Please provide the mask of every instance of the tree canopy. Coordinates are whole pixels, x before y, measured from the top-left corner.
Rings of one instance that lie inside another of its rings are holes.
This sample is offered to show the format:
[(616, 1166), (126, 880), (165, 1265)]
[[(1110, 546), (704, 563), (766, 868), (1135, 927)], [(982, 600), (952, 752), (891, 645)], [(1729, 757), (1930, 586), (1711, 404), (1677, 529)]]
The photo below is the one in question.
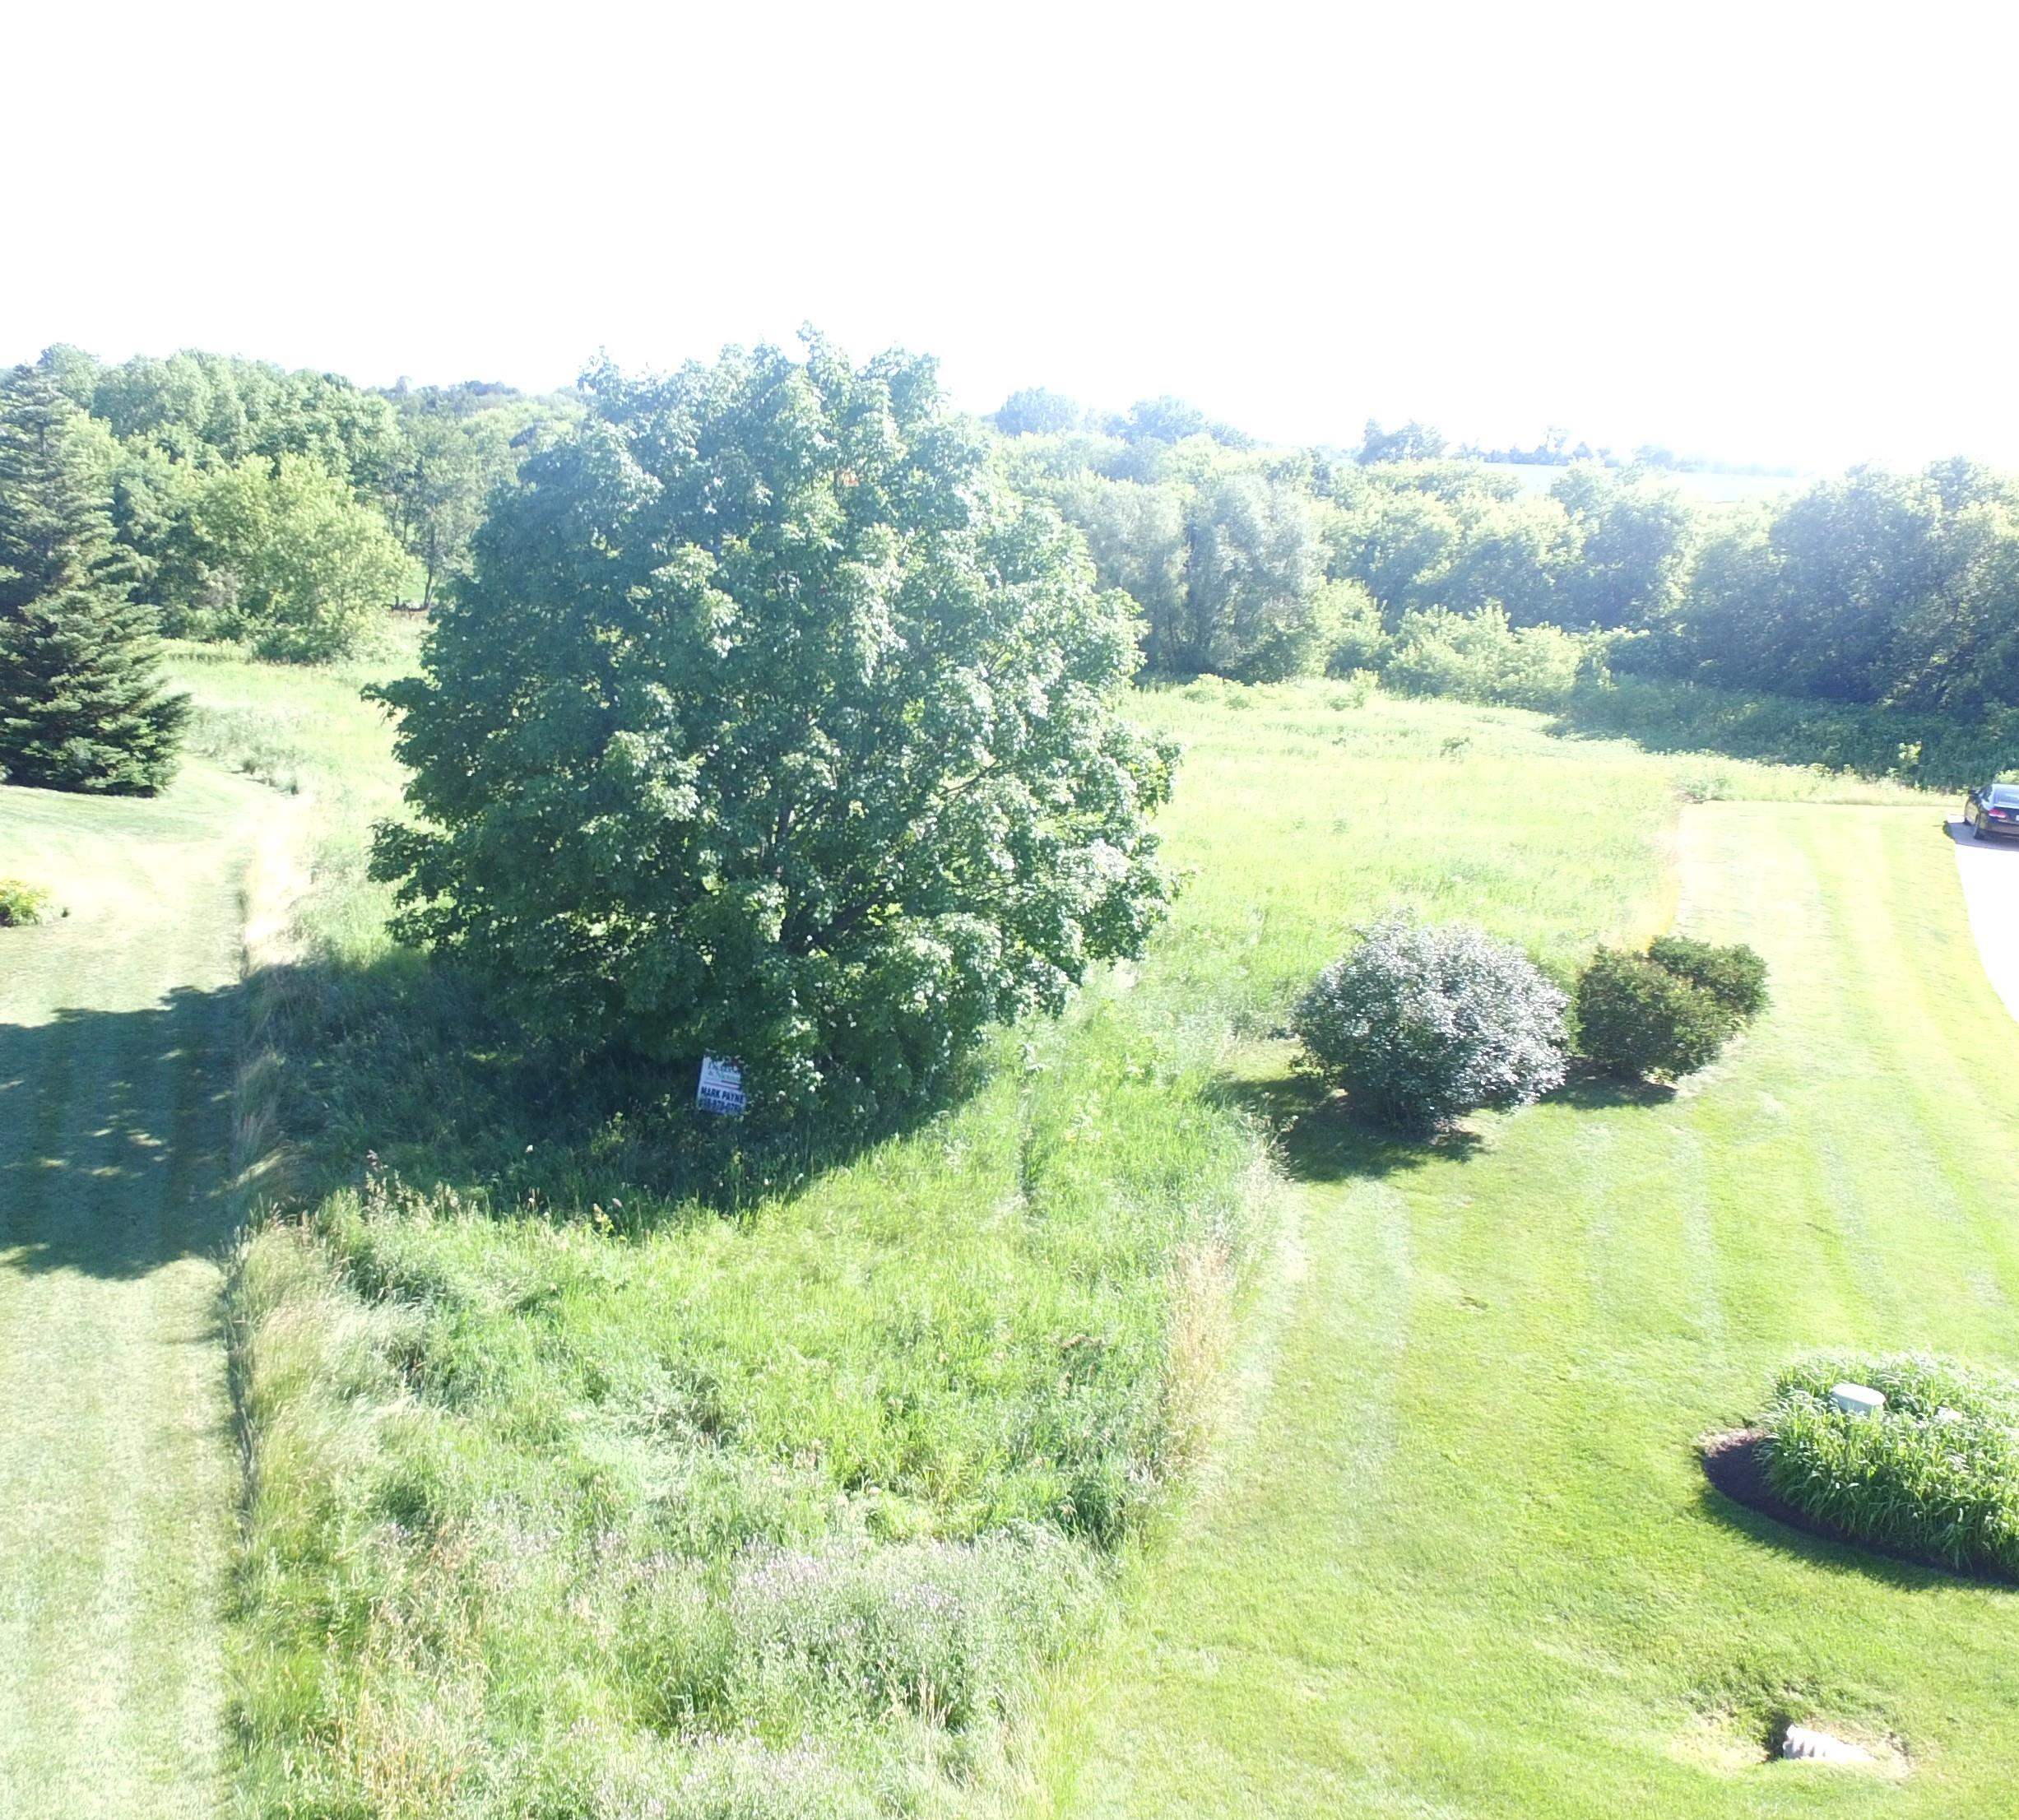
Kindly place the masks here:
[(83, 791), (142, 794), (160, 787), (171, 776), (188, 708), (188, 698), (167, 693), (157, 672), (158, 643), (152, 611), (133, 601), (118, 564), (83, 418), (48, 373), (20, 366), (0, 382), (0, 771), (11, 782)]
[(991, 1022), (1058, 1007), (1093, 961), (1137, 953), (1168, 897), (1147, 818), (1168, 792), (1172, 758), (1119, 717), (1115, 697), (1139, 660), (1127, 599), (1098, 591), (1079, 541), (1051, 512), (1002, 485), (977, 427), (943, 407), (931, 363), (892, 353), (858, 368), (813, 337), (803, 362), (767, 347), (660, 378), (592, 374), (592, 418), (578, 437), (531, 460), (476, 537), (471, 568), (430, 632), (421, 676), (388, 686), (418, 822), (380, 830), (374, 867), (397, 886), (407, 935), (457, 952), (499, 980), (536, 1027), (569, 1042), (610, 1041), (664, 1060), (734, 1056), (761, 1103), (871, 1113), (909, 1102), (940, 1081)]

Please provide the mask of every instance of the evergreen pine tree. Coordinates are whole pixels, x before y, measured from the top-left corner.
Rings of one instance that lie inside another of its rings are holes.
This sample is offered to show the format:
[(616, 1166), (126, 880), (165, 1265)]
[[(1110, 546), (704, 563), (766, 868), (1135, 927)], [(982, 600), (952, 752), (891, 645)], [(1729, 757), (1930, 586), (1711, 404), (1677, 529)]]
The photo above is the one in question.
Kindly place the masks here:
[(153, 609), (134, 601), (118, 567), (108, 518), (100, 505), (77, 431), (78, 414), (44, 374), (23, 365), (0, 380), (0, 775), (12, 784), (116, 793), (148, 793), (168, 781), (188, 710), (187, 697), (166, 694), (157, 669), (159, 648)]

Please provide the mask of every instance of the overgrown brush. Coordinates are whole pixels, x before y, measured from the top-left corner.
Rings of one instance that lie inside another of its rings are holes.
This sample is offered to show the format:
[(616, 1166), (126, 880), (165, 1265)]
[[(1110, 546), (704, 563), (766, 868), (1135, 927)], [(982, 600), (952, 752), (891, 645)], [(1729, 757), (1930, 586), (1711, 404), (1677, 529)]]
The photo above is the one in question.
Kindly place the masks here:
[[(1825, 1354), (1801, 1360), (1781, 1372), (1761, 1425), (1767, 1436), (1766, 1474), (1772, 1489), (1791, 1506), (1834, 1529), (1878, 1547), (1970, 1571), (2019, 1580), (2019, 1378), (2006, 1372), (1917, 1353), (1884, 1355)], [(1864, 1416), (1837, 1409), (1830, 1400), (1831, 1386), (1847, 1380), (1879, 1391), (1887, 1400), (1881, 1414)]]
[(362, 879), (360, 813), (391, 796), (382, 736), (363, 705), (327, 710), (323, 678), (205, 662), (200, 682), (239, 750), (258, 750), (261, 688), (309, 707), (271, 715), (313, 806), (315, 875), (286, 953), (257, 979), (277, 1126), (307, 1205), (243, 1246), (230, 1290), (233, 1371), (248, 1467), (235, 1627), (239, 1799), (247, 1813), (498, 1818), (530, 1813), (865, 1817), (914, 1813), (995, 1772), (1046, 1664), (1094, 1625), (1121, 1549), (1203, 1437), (1239, 1273), (1268, 1183), (1257, 1134), (1214, 1092), (1231, 1006), (1204, 1006), (1185, 978), (1091, 992), (1065, 1026), (1010, 1032), (988, 1048), (963, 1099), (878, 1143), (770, 1142), (691, 1111), (692, 1079), (634, 1065), (597, 1067), (530, 1042), (452, 968), (420, 966), (383, 939), (383, 897)]
[(1622, 674), (1610, 680), (1587, 679), (1561, 704), (1564, 731), (1631, 738), (1654, 752), (1712, 752), (1777, 764), (1811, 766), (1874, 779), (1891, 779), (1933, 790), (1958, 792), (1999, 776), (2019, 762), (2019, 713), (2006, 710), (1963, 714), (1743, 693), (1696, 684)]

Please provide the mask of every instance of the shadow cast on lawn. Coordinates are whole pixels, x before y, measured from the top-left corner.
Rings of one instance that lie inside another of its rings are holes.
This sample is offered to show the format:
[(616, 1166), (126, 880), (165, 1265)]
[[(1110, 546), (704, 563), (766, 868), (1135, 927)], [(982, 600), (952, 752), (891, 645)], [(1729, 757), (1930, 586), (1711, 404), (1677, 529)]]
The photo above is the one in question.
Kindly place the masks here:
[(608, 1052), (572, 1052), (531, 1038), (473, 976), (450, 963), (398, 949), (363, 968), (314, 962), (269, 972), (259, 982), (280, 1056), (281, 1126), (301, 1144), (299, 1191), (314, 1198), (383, 1169), (415, 1186), (447, 1185), (496, 1212), (525, 1210), (587, 1219), (600, 1206), (624, 1230), (639, 1231), (747, 1210), (759, 1203), (791, 1198), (871, 1146), (913, 1129), (960, 1101), (979, 1079), (979, 1063), (940, 1094), (872, 1123), (801, 1123), (779, 1127), (703, 1113), (694, 1107), (696, 1067)]
[(1423, 1139), (1385, 1131), (1352, 1113), (1346, 1096), (1309, 1072), (1295, 1071), (1265, 1079), (1225, 1077), (1210, 1090), (1215, 1102), (1242, 1110), (1274, 1133), (1287, 1172), (1296, 1179), (1313, 1182), (1333, 1182), (1354, 1177), (1379, 1177), (1418, 1168), (1438, 1160), (1465, 1161), (1483, 1148), (1478, 1135), (1462, 1128)]
[(1831, 1573), (1870, 1579), (1896, 1590), (1911, 1591), (1977, 1588), (2007, 1593), (2015, 1590), (2008, 1582), (1931, 1563), (1821, 1532), (1754, 1508), (1706, 1480), (1698, 1488), (1696, 1501), (1698, 1510), (1709, 1519), (1775, 1552)]
[(1630, 1107), (1655, 1109), (1671, 1104), (1678, 1097), (1678, 1089), (1672, 1084), (1644, 1080), (1630, 1080), (1592, 1068), (1581, 1066), (1572, 1070), (1562, 1086), (1546, 1097), (1547, 1103), (1566, 1105), (1579, 1110), (1598, 1111)]
[(235, 1221), (230, 1180), (232, 1079), (244, 989), (235, 985), (211, 990), (177, 989), (154, 1006), (128, 1011), (66, 1010), (36, 1025), (0, 1024), (0, 1269), (28, 1272), (69, 1270), (109, 1279), (136, 1279), (182, 1257), (220, 1254)]

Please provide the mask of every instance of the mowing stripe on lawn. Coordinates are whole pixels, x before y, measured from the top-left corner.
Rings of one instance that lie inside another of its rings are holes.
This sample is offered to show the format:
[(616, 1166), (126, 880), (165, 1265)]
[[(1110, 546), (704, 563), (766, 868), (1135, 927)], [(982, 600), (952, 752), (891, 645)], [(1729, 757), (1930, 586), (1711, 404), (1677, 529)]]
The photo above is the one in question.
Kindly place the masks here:
[[(1687, 810), (1678, 844), (1682, 926), (1711, 939), (1752, 940), (1772, 963), (1772, 1010), (1715, 1069), (1666, 1102), (1549, 1104), (1490, 1126), (1484, 1151), (1362, 1179), (1306, 1177), (1298, 1191), (1307, 1257), (1255, 1428), (1150, 1571), (1140, 1612), (1076, 1678), (1033, 1806), (1075, 1820), (1191, 1816), (1621, 1816), (1901, 1815), (1949, 1820), (2007, 1814), (2019, 1766), (2018, 1594), (1874, 1559), (1785, 1531), (1708, 1492), (1696, 1461), (1696, 1437), (1750, 1414), (1785, 1356), (1817, 1344), (1918, 1346), (2019, 1359), (2019, 1033), (1987, 986), (1968, 936), (1948, 846), (1925, 810), (1747, 803)], [(1764, 1762), (1772, 1720), (1792, 1713), (1905, 1740), (1912, 1771), (1901, 1781)]]
[(104, 801), (0, 790), (0, 868), (49, 885), (72, 915), (0, 936), (0, 1812), (12, 1818), (193, 1819), (217, 1812), (221, 1686), (220, 1593), (235, 1483), (218, 1321), (219, 1253), (229, 1223), (230, 1097), (237, 1029), (239, 892), (248, 824), (260, 800), (251, 787), (197, 771), (159, 802)]

